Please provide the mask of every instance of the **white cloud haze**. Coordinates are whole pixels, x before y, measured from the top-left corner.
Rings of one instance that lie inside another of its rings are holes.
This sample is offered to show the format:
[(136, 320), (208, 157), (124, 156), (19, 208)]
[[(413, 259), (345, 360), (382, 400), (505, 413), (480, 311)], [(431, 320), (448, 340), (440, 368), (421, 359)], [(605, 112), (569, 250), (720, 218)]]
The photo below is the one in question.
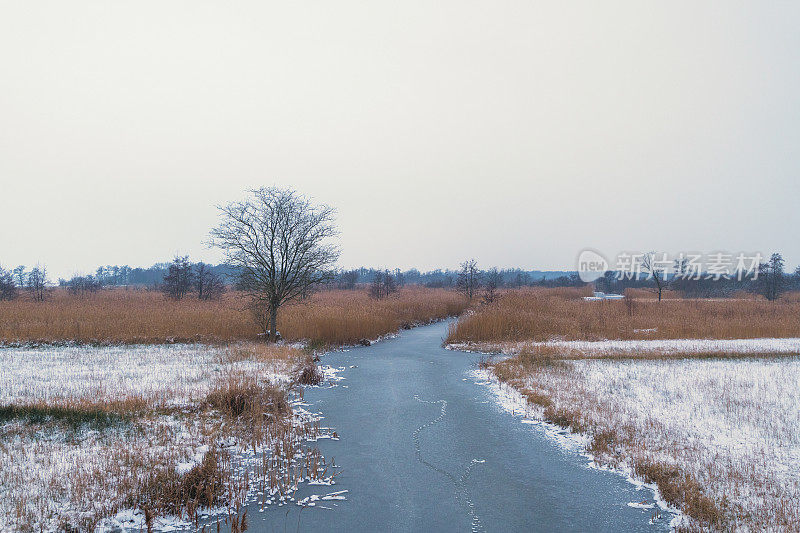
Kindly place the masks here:
[(800, 262), (798, 199), (800, 190), (800, 4), (785, 2), (590, 2), (478, 1), (117, 2), (79, 0), (71, 2), (5, 1), (0, 8), (0, 265), (44, 263), (59, 277), (105, 264), (148, 265), (180, 253), (215, 262), (221, 257), (203, 244), (217, 217), (214, 205), (242, 197), (246, 188), (268, 185), (290, 186), (338, 209), (343, 266), (452, 267), (471, 256), (481, 264), (546, 269), (573, 268), (579, 249), (589, 246), (613, 254), (621, 250), (782, 251), (791, 265)]

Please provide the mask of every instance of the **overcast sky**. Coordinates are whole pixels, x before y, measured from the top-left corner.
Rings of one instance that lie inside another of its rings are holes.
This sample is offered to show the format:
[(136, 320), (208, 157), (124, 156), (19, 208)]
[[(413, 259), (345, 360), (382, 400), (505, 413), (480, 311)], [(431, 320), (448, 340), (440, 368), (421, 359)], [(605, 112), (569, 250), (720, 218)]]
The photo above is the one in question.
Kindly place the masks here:
[(216, 220), (215, 205), (240, 198), (248, 188), (270, 185), (289, 186), (338, 209), (343, 266), (453, 267), (469, 256), (484, 266), (574, 270), (577, 252), (589, 246), (612, 256), (621, 250), (706, 251), (782, 251), (792, 266), (800, 260), (800, 2), (643, 2), (429, 1), (158, 2), (4, 1), (0, 5), (0, 265), (45, 263), (55, 277), (92, 270), (99, 264), (148, 265), (181, 254), (214, 262), (221, 257), (203, 244)]

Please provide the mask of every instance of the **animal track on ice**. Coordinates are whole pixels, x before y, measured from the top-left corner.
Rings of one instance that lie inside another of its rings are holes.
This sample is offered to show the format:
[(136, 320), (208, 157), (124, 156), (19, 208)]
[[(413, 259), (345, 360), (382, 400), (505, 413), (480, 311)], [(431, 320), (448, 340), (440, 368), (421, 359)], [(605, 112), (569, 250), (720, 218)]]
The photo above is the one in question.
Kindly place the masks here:
[(483, 526), (475, 510), (474, 503), (469, 496), (466, 483), (471, 472), (475, 465), (484, 463), (484, 460), (472, 459), (459, 477), (455, 476), (449, 472), (429, 462), (422, 457), (420, 441), (420, 434), (423, 430), (432, 426), (440, 422), (446, 417), (447, 411), (447, 400), (442, 400), (430, 401), (421, 399), (416, 394), (414, 397), (419, 403), (434, 405), (441, 405), (439, 416), (417, 428), (412, 434), (412, 438), (415, 446), (415, 454), (417, 461), (436, 472), (441, 474), (448, 478), (453, 484), (455, 488), (455, 497), (457, 501), (463, 501), (466, 506), (471, 519), (471, 529), (473, 532), (484, 531)]

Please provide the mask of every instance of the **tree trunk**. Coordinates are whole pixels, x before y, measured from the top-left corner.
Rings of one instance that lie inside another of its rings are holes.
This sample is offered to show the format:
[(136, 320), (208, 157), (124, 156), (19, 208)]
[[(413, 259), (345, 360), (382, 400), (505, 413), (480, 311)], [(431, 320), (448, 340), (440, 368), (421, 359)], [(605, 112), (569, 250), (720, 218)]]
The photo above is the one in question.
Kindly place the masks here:
[(274, 343), (277, 339), (276, 333), (277, 315), (277, 306), (273, 305), (270, 308), (269, 337), (270, 341)]

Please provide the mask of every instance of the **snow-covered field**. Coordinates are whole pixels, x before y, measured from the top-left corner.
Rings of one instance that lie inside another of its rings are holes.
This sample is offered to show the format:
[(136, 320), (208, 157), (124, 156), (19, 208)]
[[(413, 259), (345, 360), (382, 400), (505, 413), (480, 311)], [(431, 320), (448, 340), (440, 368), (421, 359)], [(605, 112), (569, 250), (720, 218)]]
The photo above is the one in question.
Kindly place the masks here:
[(78, 398), (122, 399), (140, 397), (177, 403), (189, 402), (205, 396), (215, 377), (222, 373), (236, 370), (259, 373), (262, 377), (278, 382), (287, 382), (292, 366), (291, 359), (278, 357), (260, 361), (237, 354), (237, 346), (214, 347), (200, 344), (190, 345), (143, 345), (96, 347), (80, 346), (0, 349), (0, 405), (20, 402), (62, 400)]
[[(246, 442), (204, 401), (212, 389), (228, 376), (245, 376), (257, 382), (285, 389), (290, 384), (300, 351), (286, 347), (269, 352), (254, 345), (209, 346), (197, 345), (96, 347), (85, 346), (0, 349), (0, 408), (6, 408), (0, 424), (0, 531), (35, 530), (60, 530), (69, 524), (84, 530), (125, 528), (139, 531), (144, 525), (144, 512), (137, 507), (147, 480), (163, 469), (183, 475), (201, 462), (211, 446), (228, 454), (226, 491), (230, 505), (256, 501), (256, 483), (263, 505), (291, 500), (291, 490), (304, 481), (327, 482), (308, 469), (299, 468), (286, 486), (277, 481), (276, 471), (296, 471), (304, 457), (301, 442), (330, 436), (330, 432), (318, 427), (317, 418), (294, 401), (286, 425), (272, 435), (268, 427), (259, 438)], [(108, 409), (112, 416), (104, 424), (65, 422), (71, 412)], [(190, 526), (187, 516), (156, 516), (154, 526), (163, 530)], [(36, 408), (45, 415), (33, 419), (9, 413), (8, 408)], [(203, 514), (230, 513), (231, 507), (201, 510)], [(244, 483), (238, 474), (248, 465), (253, 472)], [(275, 457), (275, 449), (292, 454), (285, 458)], [(314, 468), (325, 463), (323, 458), (314, 455)], [(63, 408), (57, 415), (50, 414), (49, 407)]]
[(501, 352), (512, 356), (523, 351), (544, 347), (558, 349), (563, 355), (581, 358), (626, 357), (647, 357), (655, 354), (659, 358), (673, 354), (679, 356), (687, 354), (752, 355), (774, 354), (787, 355), (800, 355), (800, 338), (749, 338), (747, 339), (662, 339), (640, 340), (609, 340), (595, 341), (555, 340), (544, 342), (464, 343), (448, 344), (449, 349), (465, 351), (476, 351), (490, 353)]
[[(550, 398), (549, 413), (572, 411), (588, 434), (613, 436), (609, 446), (595, 450), (597, 460), (629, 472), (636, 471), (636, 465), (667, 465), (702, 487), (702, 492), (718, 503), (719, 510), (734, 528), (748, 530), (794, 530), (800, 522), (800, 358), (783, 356), (774, 358), (679, 359), (575, 360), (523, 367), (510, 358), (495, 368), (515, 389), (533, 397)], [(547, 417), (544, 406), (530, 401), (526, 407), (528, 417), (541, 420)]]

